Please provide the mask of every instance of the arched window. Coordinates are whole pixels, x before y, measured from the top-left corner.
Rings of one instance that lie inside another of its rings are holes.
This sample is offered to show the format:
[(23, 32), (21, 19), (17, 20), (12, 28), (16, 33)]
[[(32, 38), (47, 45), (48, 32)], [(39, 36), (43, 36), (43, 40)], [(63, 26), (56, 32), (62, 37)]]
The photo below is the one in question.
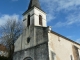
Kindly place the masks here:
[(27, 26), (28, 28), (30, 24), (30, 15), (28, 15)]
[(39, 25), (42, 25), (42, 17), (43, 16), (39, 15)]
[(30, 41), (30, 37), (27, 38), (27, 43), (31, 42)]
[(22, 60), (34, 60), (30, 57), (27, 57)]

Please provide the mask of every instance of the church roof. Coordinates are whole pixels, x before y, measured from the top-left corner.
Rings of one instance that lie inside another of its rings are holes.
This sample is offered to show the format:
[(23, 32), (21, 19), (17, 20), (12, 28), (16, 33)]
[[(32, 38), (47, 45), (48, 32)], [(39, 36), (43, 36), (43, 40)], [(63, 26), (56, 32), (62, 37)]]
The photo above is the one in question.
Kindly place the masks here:
[(1, 44), (0, 45), (0, 51), (7, 51), (7, 50), (6, 46), (5, 46)]
[(39, 0), (30, 0), (30, 1), (27, 11), (25, 11), (22, 15), (26, 14), (26, 13), (35, 7), (39, 9), (45, 13), (41, 8), (40, 5)]
[(41, 9), (39, 2), (39, 0), (30, 0), (30, 4), (29, 5), (28, 10), (35, 6), (36, 7), (40, 9)]

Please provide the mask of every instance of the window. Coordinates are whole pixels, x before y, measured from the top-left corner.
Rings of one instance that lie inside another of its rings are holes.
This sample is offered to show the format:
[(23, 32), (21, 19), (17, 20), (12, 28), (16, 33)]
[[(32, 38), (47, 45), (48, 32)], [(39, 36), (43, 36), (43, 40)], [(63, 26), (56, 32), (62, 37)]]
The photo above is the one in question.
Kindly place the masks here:
[(55, 53), (51, 51), (51, 60), (55, 60), (55, 56), (56, 54)]
[(30, 37), (27, 38), (27, 43), (31, 42), (30, 41)]
[(27, 27), (29, 27), (30, 23), (30, 15), (28, 15), (27, 23)]
[(71, 60), (73, 60), (72, 55), (70, 55)]
[(79, 55), (79, 60), (80, 60), (80, 49), (78, 49)]
[(26, 19), (23, 19), (24, 22)]
[(79, 55), (78, 48), (77, 47), (73, 45), (72, 47), (73, 51), (74, 60), (78, 60), (79, 59)]
[(27, 57), (22, 60), (34, 60), (30, 57)]
[(43, 16), (39, 15), (39, 25), (42, 25), (42, 17)]

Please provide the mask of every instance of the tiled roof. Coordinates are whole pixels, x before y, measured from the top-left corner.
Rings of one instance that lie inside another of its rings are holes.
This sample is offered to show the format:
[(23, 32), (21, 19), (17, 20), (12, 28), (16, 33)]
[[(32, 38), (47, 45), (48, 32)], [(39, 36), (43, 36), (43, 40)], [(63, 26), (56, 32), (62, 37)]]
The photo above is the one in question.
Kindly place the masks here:
[(4, 45), (0, 44), (0, 51), (7, 51), (7, 49)]

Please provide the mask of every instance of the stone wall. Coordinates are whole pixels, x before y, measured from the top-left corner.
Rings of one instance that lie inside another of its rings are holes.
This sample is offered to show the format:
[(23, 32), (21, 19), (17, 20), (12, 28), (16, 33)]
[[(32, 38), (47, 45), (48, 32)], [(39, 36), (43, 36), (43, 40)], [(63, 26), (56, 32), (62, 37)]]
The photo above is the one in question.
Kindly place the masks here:
[(48, 42), (48, 36), (47, 27), (42, 27), (36, 26), (35, 29), (35, 35), (36, 39), (35, 43), (36, 41), (36, 45), (39, 44), (46, 42)]
[(43, 44), (38, 45), (31, 48), (19, 51), (14, 53), (14, 55), (13, 60), (22, 60), (27, 57), (30, 57), (34, 60), (49, 60), (48, 54), (49, 56), (48, 51), (48, 44), (47, 43), (43, 43)]
[[(49, 56), (48, 47), (48, 36), (47, 27), (41, 27), (37, 26), (33, 27), (35, 26), (30, 26), (30, 29), (27, 29), (25, 35), (23, 33), (22, 43), (21, 41), (22, 47), (22, 49), (18, 51), (18, 50), (14, 52), (13, 60), (22, 60), (26, 58), (26, 57), (30, 57), (34, 60), (49, 60)], [(29, 36), (30, 36), (30, 42), (29, 43), (25, 43), (28, 41), (26, 41)], [(17, 46), (15, 49), (19, 46), (18, 45), (16, 42)]]

